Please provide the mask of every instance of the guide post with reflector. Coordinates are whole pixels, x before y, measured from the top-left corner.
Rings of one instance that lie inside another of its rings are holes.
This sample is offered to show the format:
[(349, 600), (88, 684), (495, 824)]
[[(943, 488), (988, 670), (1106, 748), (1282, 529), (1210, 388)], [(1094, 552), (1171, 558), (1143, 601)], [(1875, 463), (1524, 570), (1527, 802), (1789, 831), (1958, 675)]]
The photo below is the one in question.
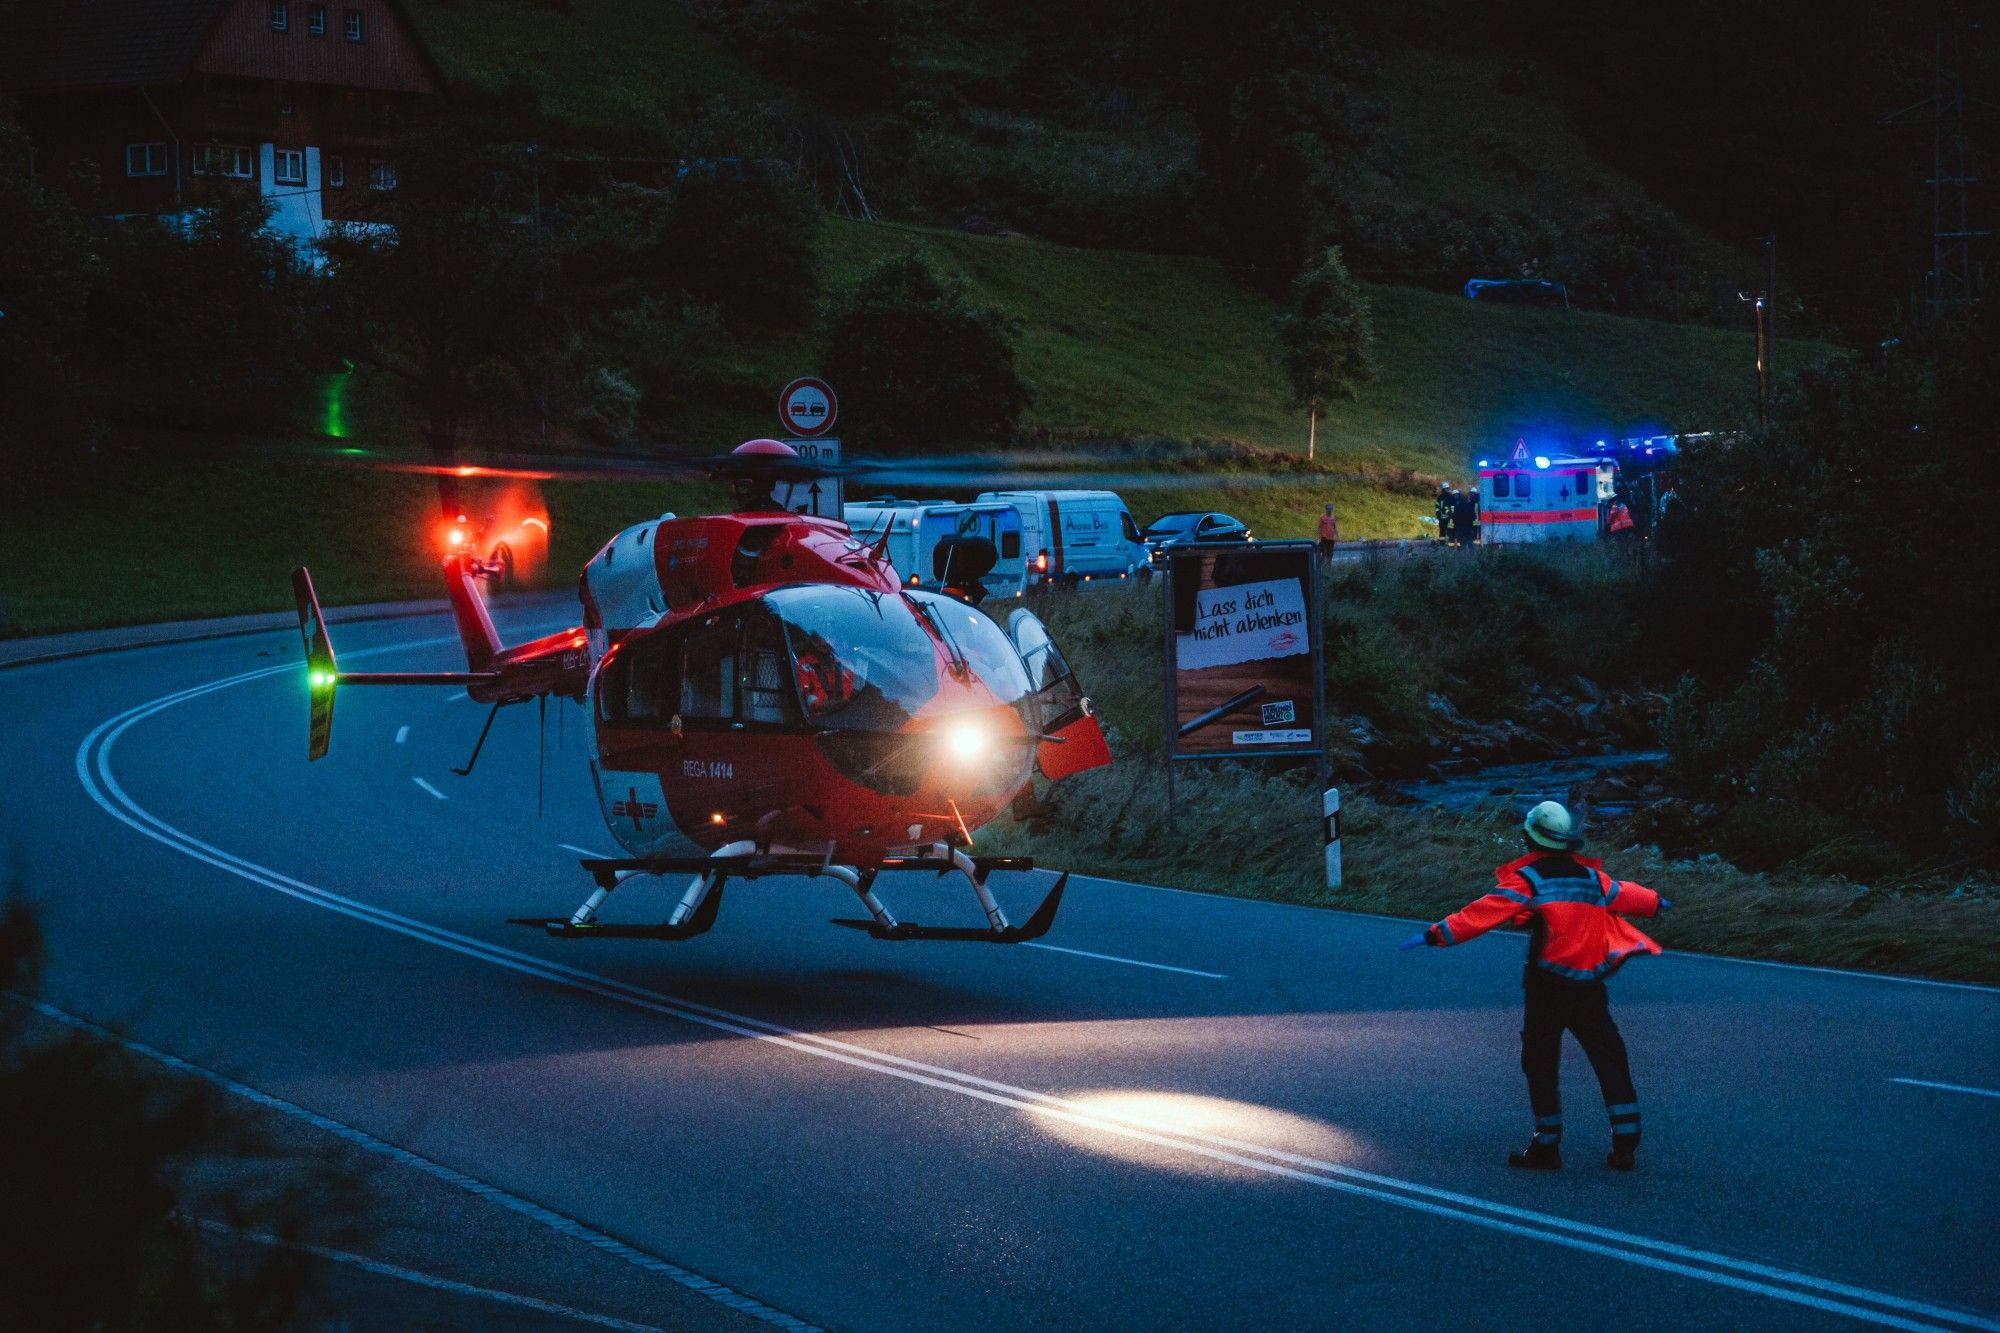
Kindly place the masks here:
[(1328, 788), (1323, 792), (1322, 805), (1325, 868), (1327, 888), (1338, 888), (1342, 887), (1342, 853), (1339, 812), (1340, 800), (1338, 788)]

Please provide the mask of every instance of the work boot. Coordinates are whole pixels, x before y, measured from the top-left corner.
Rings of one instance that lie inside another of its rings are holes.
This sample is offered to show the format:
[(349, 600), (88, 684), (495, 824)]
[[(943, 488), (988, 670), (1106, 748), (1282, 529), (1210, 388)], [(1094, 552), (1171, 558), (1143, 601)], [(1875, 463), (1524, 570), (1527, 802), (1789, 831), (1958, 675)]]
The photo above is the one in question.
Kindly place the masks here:
[(1557, 1143), (1537, 1140), (1531, 1142), (1524, 1151), (1508, 1153), (1509, 1166), (1526, 1169), (1553, 1170), (1562, 1168), (1562, 1161)]
[(1606, 1161), (1607, 1168), (1629, 1172), (1634, 1169), (1636, 1164), (1635, 1152), (1639, 1142), (1637, 1135), (1627, 1137), (1623, 1136), (1614, 1137)]

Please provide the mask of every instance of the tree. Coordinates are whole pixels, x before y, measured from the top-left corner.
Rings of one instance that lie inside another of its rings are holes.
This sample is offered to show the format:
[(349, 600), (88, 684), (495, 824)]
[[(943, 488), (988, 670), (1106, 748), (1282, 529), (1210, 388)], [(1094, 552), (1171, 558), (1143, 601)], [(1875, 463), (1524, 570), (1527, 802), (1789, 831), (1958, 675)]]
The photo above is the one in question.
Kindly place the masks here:
[(1189, 5), (1203, 15), (1187, 29), (1191, 109), (1198, 134), (1195, 165), (1202, 197), (1222, 233), (1228, 258), (1274, 281), (1302, 267), (1327, 240), (1358, 171), (1382, 155), (1372, 110), (1359, 103), (1336, 73), (1354, 45), (1324, 8), (1291, 0), (1249, 0), (1228, 6)]
[(1282, 363), (1291, 386), (1291, 407), (1309, 412), (1308, 459), (1316, 454), (1316, 414), (1331, 401), (1355, 399), (1359, 385), (1373, 378), (1373, 334), (1369, 302), (1346, 270), (1339, 247), (1329, 247), (1294, 282), (1295, 310), (1279, 320)]
[[(451, 464), (479, 375), (503, 367), (525, 382), (543, 374), (559, 352), (559, 326), (547, 297), (550, 271), (541, 261), (536, 235), (511, 192), (514, 162), (472, 144), (450, 126), (434, 126), (401, 140), (396, 157), (399, 182), (387, 219), (393, 229), (350, 225), (336, 228), (324, 243), (335, 340), (345, 355), (393, 375), (410, 386), (426, 419), (422, 434), (437, 463)], [(441, 500), (449, 510), (456, 502), (441, 487)]]
[(831, 304), (819, 369), (841, 393), (848, 437), (863, 445), (896, 448), (1009, 439), (1034, 395), (1015, 369), (1015, 323), (1000, 311), (972, 305), (963, 278), (941, 274), (923, 254), (911, 252), (881, 260)]
[(35, 493), (30, 476), (89, 443), (97, 426), (73, 369), (73, 356), (81, 341), (81, 314), (95, 267), (87, 222), (68, 197), (37, 185), (29, 171), (28, 139), (12, 122), (0, 115), (0, 237), (7, 238), (0, 246), (0, 462), (12, 484), (0, 492), (20, 499)]

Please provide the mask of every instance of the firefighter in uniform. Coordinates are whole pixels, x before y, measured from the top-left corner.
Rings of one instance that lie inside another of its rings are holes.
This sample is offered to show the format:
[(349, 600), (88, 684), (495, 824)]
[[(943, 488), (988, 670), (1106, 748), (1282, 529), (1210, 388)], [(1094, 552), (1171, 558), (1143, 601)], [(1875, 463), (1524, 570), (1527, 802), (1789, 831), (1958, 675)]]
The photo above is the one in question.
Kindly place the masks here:
[(1453, 540), (1455, 505), (1452, 487), (1447, 481), (1440, 485), (1435, 504), (1435, 515), (1439, 539), (1449, 545)]
[(1576, 855), (1580, 843), (1571, 814), (1556, 801), (1544, 801), (1530, 811), (1523, 825), (1528, 854), (1497, 868), (1496, 887), (1464, 908), (1405, 941), (1402, 948), (1458, 945), (1497, 927), (1530, 925), (1531, 939), (1524, 975), (1525, 1008), (1522, 1032), (1522, 1061), (1534, 1117), (1534, 1134), (1526, 1150), (1508, 1154), (1511, 1166), (1534, 1169), (1560, 1169), (1563, 1122), (1558, 1075), (1563, 1031), (1573, 1032), (1595, 1071), (1608, 1112), (1612, 1137), (1607, 1166), (1632, 1170), (1642, 1128), (1624, 1042), (1608, 1010), (1606, 980), (1629, 956), (1660, 953), (1658, 945), (1622, 918), (1651, 916), (1671, 905), (1650, 888), (1610, 878), (1597, 859)]

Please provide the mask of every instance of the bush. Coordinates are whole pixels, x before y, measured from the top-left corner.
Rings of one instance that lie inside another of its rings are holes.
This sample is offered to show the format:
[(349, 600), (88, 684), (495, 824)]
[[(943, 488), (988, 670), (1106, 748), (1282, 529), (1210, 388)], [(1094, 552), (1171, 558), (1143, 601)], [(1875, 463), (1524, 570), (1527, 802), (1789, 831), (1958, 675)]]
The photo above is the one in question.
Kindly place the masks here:
[(1012, 437), (1033, 393), (1015, 369), (1015, 323), (1001, 312), (972, 305), (962, 278), (941, 274), (926, 256), (912, 252), (881, 260), (833, 302), (827, 314), (820, 370), (841, 392), (847, 436), (861, 447), (895, 449), (1005, 441)]
[(0, 1181), (0, 1329), (231, 1330), (237, 1333), (318, 1326), (324, 1311), (315, 1262), (290, 1249), (258, 1246), (254, 1259), (220, 1265), (208, 1251), (196, 1218), (202, 1214), (292, 1239), (345, 1206), (332, 1198), (284, 1188), (259, 1201), (235, 1194), (197, 1196), (189, 1178), (198, 1160), (261, 1151), (255, 1136), (212, 1086), (167, 1077), (110, 1041), (82, 1032), (42, 1041), (29, 1035), (34, 1012), (26, 1004), (40, 978), (41, 940), (32, 915), (17, 897), (0, 902)]
[(2000, 752), (2000, 711), (1983, 636), (1968, 629), (2000, 620), (2000, 562), (1991, 543), (1968, 541), (1970, 517), (1993, 512), (2000, 488), (1984, 458), (1991, 402), (2000, 397), (2000, 361), (1990, 335), (1912, 351), (1908, 360), (1885, 367), (1853, 364), (1804, 375), (1762, 437), (1689, 442), (1677, 498), (1659, 529), (1664, 560), (1648, 584), (1658, 654), (1690, 672), (1667, 715), (1675, 783), (1689, 792), (1740, 807), (1725, 816), (1725, 851), (1771, 863), (1829, 836), (1887, 839), (1908, 854), (1994, 858), (1988, 774)]

